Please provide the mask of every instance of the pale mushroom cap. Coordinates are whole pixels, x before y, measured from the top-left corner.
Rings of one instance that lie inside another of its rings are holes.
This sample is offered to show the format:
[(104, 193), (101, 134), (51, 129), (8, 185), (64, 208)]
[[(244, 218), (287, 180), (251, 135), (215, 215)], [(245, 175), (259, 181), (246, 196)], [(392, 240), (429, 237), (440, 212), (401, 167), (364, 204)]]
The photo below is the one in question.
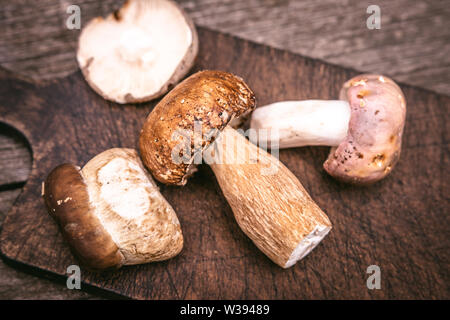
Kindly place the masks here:
[(324, 164), (324, 169), (331, 175), (343, 181), (361, 185), (373, 183), (383, 178), (392, 171), (400, 156), (402, 136), (406, 117), (406, 105), (405, 98), (401, 90), (394, 81), (384, 76), (371, 74), (364, 74), (353, 78), (345, 83), (340, 94), (340, 99), (348, 101), (351, 109), (351, 115), (346, 139), (336, 147), (332, 149), (328, 158)]
[(121, 103), (127, 103), (148, 101), (164, 94), (171, 85), (175, 84), (186, 74), (193, 64), (198, 51), (198, 38), (193, 23), (176, 3), (166, 0), (128, 0), (120, 10), (110, 15), (106, 19), (99, 17), (90, 21), (81, 33), (78, 46), (77, 59), (84, 76), (93, 89), (106, 99)]

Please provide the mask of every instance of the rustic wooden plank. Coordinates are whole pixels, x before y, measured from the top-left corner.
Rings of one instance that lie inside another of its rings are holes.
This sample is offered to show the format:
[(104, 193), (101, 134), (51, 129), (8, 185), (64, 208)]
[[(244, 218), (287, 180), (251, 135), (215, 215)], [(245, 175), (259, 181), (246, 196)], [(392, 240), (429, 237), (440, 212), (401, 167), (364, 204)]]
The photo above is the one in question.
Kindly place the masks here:
[[(84, 283), (135, 298), (167, 299), (228, 298), (320, 299), (367, 298), (380, 299), (425, 298), (450, 298), (448, 262), (450, 258), (449, 238), (448, 196), (450, 173), (447, 169), (450, 164), (450, 133), (448, 129), (450, 97), (402, 85), (409, 106), (401, 160), (390, 176), (375, 185), (362, 188), (341, 184), (325, 174), (321, 166), (328, 153), (328, 148), (298, 148), (280, 151), (280, 159), (300, 180), (321, 208), (328, 214), (334, 226), (329, 236), (305, 259), (292, 268), (283, 270), (267, 259), (239, 229), (209, 167), (201, 166), (185, 188), (161, 186), (162, 193), (177, 211), (183, 230), (186, 245), (180, 255), (168, 261), (125, 268), (100, 274), (82, 270)], [(4, 223), (0, 237), (2, 253), (10, 259), (63, 276), (68, 265), (77, 263), (55, 224), (46, 212), (40, 195), (42, 178), (55, 166), (66, 161), (81, 165), (100, 152), (111, 147), (136, 147), (139, 133), (145, 118), (154, 103), (120, 106), (107, 102), (93, 92), (79, 73), (50, 83), (36, 85), (0, 76), (0, 114), (25, 134), (33, 148), (35, 161), (27, 184)], [(259, 105), (278, 100), (312, 98), (335, 99), (343, 82), (356, 72), (351, 71), (209, 31), (200, 28), (199, 33), (201, 43), (198, 62), (194, 69), (222, 69), (241, 75), (255, 91)], [(368, 290), (366, 286), (366, 268), (374, 263), (382, 269), (382, 290)], [(15, 110), (5, 107), (15, 104)]]
[(361, 1), (336, 1), (332, 0), (320, 1), (218, 1), (210, 0), (200, 7), (192, 1), (183, 2), (197, 23), (249, 39), (333, 63), (363, 71), (382, 73), (389, 75), (397, 80), (450, 94), (450, 54), (450, 21), (449, 17), (450, 9), (446, 1), (415, 2), (405, 1), (376, 1), (381, 9), (382, 25), (380, 30), (370, 30), (366, 28), (367, 10), (368, 3)]
[(102, 299), (99, 297), (80, 290), (69, 290), (64, 284), (41, 278), (25, 273), (10, 267), (0, 260), (0, 299), (4, 300), (15, 299), (37, 300), (44, 299), (60, 300), (65, 299)]
[[(355, 0), (296, 1), (292, 0), (249, 0), (245, 1), (225, 0), (179, 0), (179, 2), (193, 18), (197, 24), (248, 39), (362, 71), (383, 73), (403, 82), (434, 90), (446, 94), (450, 94), (450, 8), (446, 0), (416, 1), (400, 0), (396, 1), (380, 0), (375, 3), (381, 7), (381, 30), (368, 30), (366, 24), (368, 3)], [(28, 0), (17, 2), (0, 0), (0, 65), (35, 79), (47, 79), (66, 75), (78, 69), (74, 57), (78, 32), (65, 28), (65, 21), (68, 16), (65, 10), (72, 2), (65, 0), (48, 0), (38, 1)], [(122, 0), (107, 0), (101, 1), (81, 0), (76, 2), (82, 9), (82, 25), (92, 17), (106, 14), (121, 4)]]
[[(10, 300), (11, 299), (97, 299), (102, 298), (97, 294), (93, 294), (78, 290), (68, 290), (62, 283), (58, 283), (22, 272), (6, 264), (0, 259), (0, 299)], [(17, 197), (21, 193), (21, 188), (0, 192), (0, 228), (7, 213), (12, 206)]]
[(20, 184), (26, 181), (31, 168), (31, 156), (27, 146), (26, 140), (15, 130), (10, 127), (0, 123), (0, 192), (2, 187), (2, 186), (10, 184)]
[(17, 197), (20, 193), (21, 192), (21, 188), (10, 190), (0, 192), (0, 228), (1, 226), (3, 221), (6, 216), (6, 215), (12, 206)]
[[(40, 278), (17, 270), (7, 265), (0, 259), (0, 299), (94, 299), (101, 298), (97, 295), (77, 290), (68, 290), (63, 284)], [(9, 129), (1, 128), (4, 129), (3, 133), (8, 132), (8, 135), (0, 135), (0, 180), (8, 185), (0, 186), (0, 228), (8, 212), (22, 190), (22, 188), (10, 189), (11, 183), (24, 182), (27, 178), (31, 168), (30, 163), (30, 154), (26, 145), (21, 137)]]

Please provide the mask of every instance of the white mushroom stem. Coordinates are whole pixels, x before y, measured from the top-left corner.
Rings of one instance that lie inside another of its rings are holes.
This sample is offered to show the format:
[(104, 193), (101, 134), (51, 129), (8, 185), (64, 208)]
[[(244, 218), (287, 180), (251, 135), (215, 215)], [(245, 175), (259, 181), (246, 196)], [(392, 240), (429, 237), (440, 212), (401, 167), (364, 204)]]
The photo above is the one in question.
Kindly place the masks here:
[(140, 29), (136, 27), (129, 27), (129, 30), (125, 31), (120, 38), (117, 50), (121, 59), (130, 63), (138, 63), (146, 67), (153, 62), (154, 62), (157, 54), (157, 51), (155, 47), (151, 37), (146, 33)]
[(281, 148), (285, 148), (307, 146), (337, 146), (346, 138), (347, 134), (351, 111), (348, 102), (339, 100), (306, 100), (302, 101), (287, 101), (274, 103), (258, 108), (253, 112), (250, 127), (254, 130), (259, 143), (265, 143), (269, 146), (277, 145)]

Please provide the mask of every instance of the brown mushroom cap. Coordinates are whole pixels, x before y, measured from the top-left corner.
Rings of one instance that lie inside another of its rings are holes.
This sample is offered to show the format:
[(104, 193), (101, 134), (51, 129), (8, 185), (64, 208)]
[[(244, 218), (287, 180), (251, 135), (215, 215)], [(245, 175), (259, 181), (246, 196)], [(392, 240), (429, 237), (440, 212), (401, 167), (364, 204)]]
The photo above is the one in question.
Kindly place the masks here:
[(119, 103), (133, 103), (149, 101), (166, 93), (171, 86), (179, 82), (187, 73), (193, 65), (198, 52), (198, 36), (193, 22), (175, 2), (168, 0), (128, 0), (121, 9), (111, 14), (106, 18), (98, 17), (90, 21), (83, 29), (79, 38), (77, 56), (78, 63), (86, 80), (93, 89), (104, 98)]
[(324, 164), (324, 169), (332, 176), (342, 181), (362, 185), (373, 183), (385, 177), (392, 169), (399, 159), (401, 148), (401, 144), (406, 112), (406, 105), (405, 98), (401, 90), (394, 81), (382, 75), (364, 74), (353, 78), (345, 83), (340, 93), (340, 100), (348, 100), (351, 111), (347, 138), (337, 147), (333, 148)]
[(44, 186), (44, 199), (49, 213), (57, 222), (61, 227), (64, 237), (69, 243), (74, 252), (85, 266), (94, 269), (103, 269), (111, 267), (120, 267), (124, 261), (124, 257), (120, 252), (118, 247), (113, 241), (110, 235), (101, 224), (99, 220), (95, 215), (89, 203), (89, 197), (86, 185), (80, 173), (80, 168), (71, 164), (64, 164), (53, 169), (46, 179)]
[[(143, 162), (152, 173), (155, 178), (161, 182), (168, 184), (182, 185), (186, 184), (188, 178), (195, 170), (194, 158), (202, 153), (217, 136), (223, 128), (233, 120), (255, 108), (255, 97), (252, 91), (241, 78), (223, 71), (201, 71), (189, 77), (179, 84), (160, 101), (149, 115), (141, 132), (139, 144), (140, 152)], [(187, 154), (179, 148), (180, 144), (180, 136), (189, 136), (191, 144)], [(202, 137), (194, 137), (195, 132), (194, 127), (196, 121), (201, 123)], [(172, 154), (174, 150), (181, 155), (185, 156), (186, 161), (180, 162), (174, 161)], [(195, 138), (200, 139), (201, 144), (198, 149), (194, 147)]]
[(173, 209), (160, 193), (155, 183), (142, 164), (135, 149), (113, 148), (101, 153), (89, 161), (82, 170), (70, 164), (60, 165), (50, 173), (44, 184), (44, 199), (50, 214), (59, 224), (64, 235), (74, 252), (87, 267), (94, 269), (102, 269), (169, 259), (181, 251), (183, 244), (183, 237), (178, 219)]

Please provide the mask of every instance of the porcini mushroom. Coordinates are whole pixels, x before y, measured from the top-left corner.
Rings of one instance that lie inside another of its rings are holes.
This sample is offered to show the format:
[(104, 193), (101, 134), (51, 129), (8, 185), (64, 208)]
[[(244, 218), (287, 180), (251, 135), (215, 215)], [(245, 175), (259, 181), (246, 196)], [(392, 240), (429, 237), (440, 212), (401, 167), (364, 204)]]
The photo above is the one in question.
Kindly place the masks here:
[(71, 164), (63, 164), (52, 170), (44, 183), (43, 196), (49, 213), (58, 223), (63, 234), (82, 263), (92, 269), (102, 269), (165, 260), (175, 256), (181, 251), (183, 244), (183, 237), (178, 219), (173, 209), (160, 193), (155, 183), (144, 167), (136, 151), (132, 149), (114, 148), (103, 152), (92, 159), (81, 169)]
[(168, 0), (128, 0), (121, 9), (113, 13), (106, 18), (98, 17), (89, 22), (83, 29), (79, 38), (77, 57), (79, 65), (86, 80), (95, 91), (106, 99), (120, 103), (134, 103), (148, 101), (162, 95), (168, 91), (169, 87), (181, 80), (192, 66), (198, 51), (198, 38), (194, 24), (191, 20), (176, 3)]
[[(406, 106), (405, 98), (401, 90), (393, 80), (381, 75), (364, 74), (355, 77), (345, 83), (340, 93), (340, 100), (325, 101), (321, 100), (291, 101), (274, 103), (257, 109), (253, 112), (250, 127), (256, 131), (256, 135), (259, 140), (264, 139), (266, 143), (278, 143), (280, 148), (321, 145), (332, 146), (331, 152), (324, 164), (324, 169), (332, 176), (345, 182), (362, 185), (373, 183), (382, 179), (391, 172), (400, 157), (402, 135), (405, 122)], [(278, 135), (270, 135), (258, 136), (258, 132), (263, 129), (277, 131)], [(272, 141), (266, 139), (271, 136), (279, 137), (279, 141)]]
[[(232, 121), (255, 108), (255, 96), (242, 79), (229, 73), (218, 71), (202, 71), (191, 76), (179, 84), (162, 99), (148, 116), (140, 136), (140, 153), (144, 163), (156, 179), (167, 184), (184, 185), (191, 174), (195, 171), (196, 159), (201, 158), (210, 165), (229, 204), (240, 227), (262, 252), (283, 268), (289, 267), (308, 254), (325, 236), (331, 230), (331, 224), (328, 218), (314, 202), (298, 180), (278, 159), (251, 143), (229, 125)], [(184, 148), (179, 148), (180, 138), (188, 136), (188, 151)], [(181, 157), (186, 161), (178, 161)]]

